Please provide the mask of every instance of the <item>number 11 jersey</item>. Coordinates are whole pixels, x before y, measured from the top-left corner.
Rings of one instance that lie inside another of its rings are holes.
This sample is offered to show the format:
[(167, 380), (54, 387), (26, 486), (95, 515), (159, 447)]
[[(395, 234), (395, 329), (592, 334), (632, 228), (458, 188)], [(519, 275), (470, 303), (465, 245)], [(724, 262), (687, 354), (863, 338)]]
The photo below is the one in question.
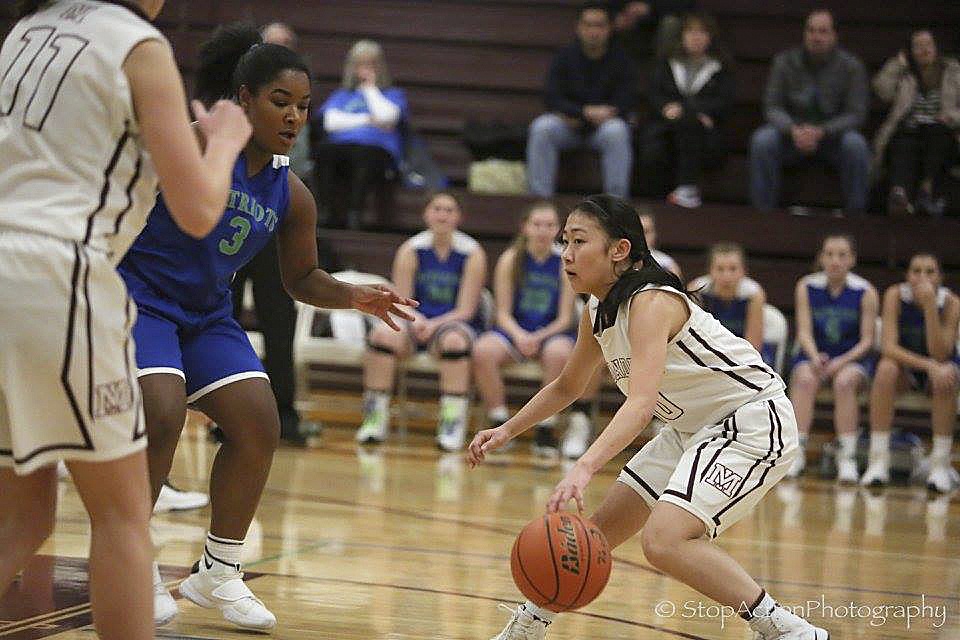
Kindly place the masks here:
[(58, 238), (106, 253), (115, 265), (142, 228), (156, 193), (157, 180), (149, 155), (142, 147), (130, 91), (122, 66), (133, 47), (146, 40), (166, 41), (162, 34), (132, 8), (106, 2), (84, 1), (58, 1), (43, 5), (41, 9), (19, 21), (7, 36), (0, 51), (0, 230), (13, 230)]

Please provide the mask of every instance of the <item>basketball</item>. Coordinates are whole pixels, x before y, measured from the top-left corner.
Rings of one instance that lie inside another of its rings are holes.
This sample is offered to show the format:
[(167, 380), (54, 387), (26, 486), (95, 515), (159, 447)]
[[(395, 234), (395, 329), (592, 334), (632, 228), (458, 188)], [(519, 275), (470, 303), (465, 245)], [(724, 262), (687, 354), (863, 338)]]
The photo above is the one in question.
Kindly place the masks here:
[(607, 584), (612, 564), (612, 558), (606, 538), (596, 525), (587, 519), (573, 513), (559, 512), (538, 517), (525, 526), (514, 543), (511, 555), (511, 568), (515, 583), (524, 596), (537, 605), (555, 612), (578, 609), (592, 602)]

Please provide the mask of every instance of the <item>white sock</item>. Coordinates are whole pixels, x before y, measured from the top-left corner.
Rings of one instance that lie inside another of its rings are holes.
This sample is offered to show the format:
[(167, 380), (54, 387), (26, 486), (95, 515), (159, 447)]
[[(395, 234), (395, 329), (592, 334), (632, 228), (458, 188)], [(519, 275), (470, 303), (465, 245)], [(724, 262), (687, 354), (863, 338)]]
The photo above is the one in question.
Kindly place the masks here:
[(748, 620), (752, 619), (755, 617), (760, 617), (768, 615), (778, 606), (776, 601), (764, 589), (759, 600), (748, 613), (749, 616)]
[(492, 424), (500, 424), (506, 422), (509, 418), (509, 411), (505, 405), (500, 405), (490, 410), (487, 415), (488, 421)]
[(526, 612), (538, 619), (547, 623), (552, 623), (558, 614), (554, 612), (544, 609), (527, 600), (522, 605)]
[(857, 441), (858, 437), (856, 433), (852, 434), (846, 434), (838, 436), (839, 444), (839, 454), (841, 458), (850, 459), (854, 457), (856, 453)]
[(465, 420), (469, 405), (469, 401), (467, 395), (442, 394), (440, 398), (440, 414), (442, 419), (454, 419), (459, 422)]
[(953, 440), (952, 435), (935, 435), (933, 438), (933, 444), (931, 454), (931, 462), (938, 464), (950, 464)]
[(871, 459), (889, 458), (891, 435), (891, 431), (875, 431), (871, 433), (870, 442), (870, 451), (869, 455)]
[(809, 434), (800, 434), (798, 442), (801, 452), (805, 453), (806, 449), (809, 439)]
[(374, 412), (378, 412), (384, 414), (388, 411), (391, 398), (391, 394), (389, 392), (376, 390), (366, 390), (364, 393), (364, 405), (370, 400), (373, 404), (373, 408)]
[(240, 571), (241, 563), (241, 555), (244, 543), (242, 540), (234, 540), (218, 537), (208, 532), (202, 562), (202, 568), (208, 571), (228, 569)]
[(152, 562), (152, 573), (153, 585), (157, 585), (162, 584), (162, 579), (159, 572), (158, 562)]

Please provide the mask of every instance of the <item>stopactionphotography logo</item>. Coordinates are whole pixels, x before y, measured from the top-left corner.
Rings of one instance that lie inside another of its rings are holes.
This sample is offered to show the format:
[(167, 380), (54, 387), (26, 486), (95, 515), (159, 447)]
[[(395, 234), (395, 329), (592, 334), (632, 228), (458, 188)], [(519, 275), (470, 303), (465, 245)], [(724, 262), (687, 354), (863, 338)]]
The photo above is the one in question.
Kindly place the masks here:
[[(782, 607), (814, 623), (836, 620), (859, 621), (875, 628), (893, 625), (909, 630), (920, 627), (938, 629), (945, 626), (949, 612), (944, 599), (922, 595), (914, 601), (883, 603), (859, 603), (855, 601), (830, 601), (822, 593), (819, 598), (806, 600), (800, 603), (780, 602)], [(739, 618), (748, 611), (749, 605), (745, 603), (735, 607), (697, 600), (674, 601), (670, 600), (661, 600), (654, 605), (654, 615), (663, 618), (717, 620), (724, 629), (728, 620)]]

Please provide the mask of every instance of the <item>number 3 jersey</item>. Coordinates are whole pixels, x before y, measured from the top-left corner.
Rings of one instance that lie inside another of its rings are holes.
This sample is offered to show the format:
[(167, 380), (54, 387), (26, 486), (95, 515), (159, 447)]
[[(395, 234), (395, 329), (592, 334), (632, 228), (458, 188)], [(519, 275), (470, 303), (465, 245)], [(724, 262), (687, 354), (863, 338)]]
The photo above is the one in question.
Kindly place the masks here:
[(223, 216), (212, 232), (202, 240), (194, 239), (181, 231), (172, 218), (162, 197), (158, 197), (147, 224), (118, 268), (133, 292), (137, 290), (134, 284), (144, 284), (189, 311), (209, 313), (232, 306), (230, 284), (234, 274), (257, 254), (268, 243), (286, 216), (289, 203), (288, 156), (275, 155), (256, 175), (248, 176), (246, 154), (241, 154), (233, 170), (231, 187)]
[[(690, 316), (679, 332), (668, 342), (666, 362), (653, 417), (678, 431), (690, 433), (720, 422), (746, 403), (774, 398), (782, 394), (785, 386), (781, 378), (767, 366), (749, 342), (734, 335), (710, 314), (672, 287), (648, 285), (639, 291), (662, 290), (680, 296), (687, 304)], [(628, 395), (631, 364), (631, 348), (629, 338), (629, 308), (632, 303), (643, 303), (634, 296), (621, 304), (614, 325), (595, 335), (614, 381), (624, 395)], [(588, 307), (592, 326), (596, 318), (598, 299), (591, 297)]]
[(162, 34), (132, 9), (112, 3), (89, 1), (60, 1), (44, 4), (41, 9), (19, 21), (7, 36), (0, 51), (0, 228), (39, 234), (76, 242), (107, 253), (115, 265), (141, 230), (155, 197), (157, 180), (149, 157), (141, 143), (130, 91), (122, 66), (133, 47), (146, 40), (166, 41)]

